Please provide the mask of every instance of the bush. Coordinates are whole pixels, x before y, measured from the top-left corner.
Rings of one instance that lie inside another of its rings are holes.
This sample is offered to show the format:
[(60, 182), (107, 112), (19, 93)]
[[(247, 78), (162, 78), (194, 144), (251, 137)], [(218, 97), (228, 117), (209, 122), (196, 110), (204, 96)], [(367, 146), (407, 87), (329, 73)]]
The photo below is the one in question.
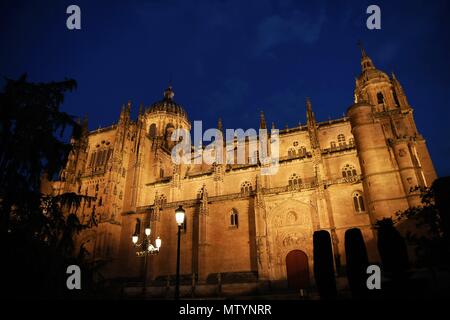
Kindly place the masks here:
[(364, 297), (367, 293), (367, 288), (366, 284), (367, 276), (366, 272), (369, 264), (365, 243), (360, 229), (356, 228), (353, 228), (346, 231), (345, 236), (346, 267), (348, 281), (353, 297)]
[(314, 252), (314, 275), (319, 294), (322, 299), (326, 299), (335, 298), (337, 293), (336, 290), (336, 284), (334, 272), (333, 257), (330, 233), (323, 230), (314, 232), (313, 238)]

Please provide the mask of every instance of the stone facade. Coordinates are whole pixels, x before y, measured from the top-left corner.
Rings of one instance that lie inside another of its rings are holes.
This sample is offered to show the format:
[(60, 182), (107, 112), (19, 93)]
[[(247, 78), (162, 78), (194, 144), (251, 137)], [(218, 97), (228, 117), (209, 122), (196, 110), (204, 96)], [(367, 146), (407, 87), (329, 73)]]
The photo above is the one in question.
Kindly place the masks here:
[[(137, 120), (130, 119), (130, 103), (123, 107), (117, 124), (89, 132), (85, 121), (83, 137), (78, 141), (73, 141), (75, 147), (61, 176), (60, 181), (52, 182), (53, 193), (75, 192), (96, 197), (95, 201), (83, 203), (78, 212), (80, 219), (93, 227), (80, 234), (78, 241), (89, 250), (92, 258), (109, 261), (102, 272), (108, 278), (140, 279), (143, 274), (143, 259), (138, 259), (130, 238), (138, 231), (142, 240), (144, 227), (150, 225), (153, 239), (159, 235), (163, 243), (159, 254), (148, 259), (148, 283), (163, 283), (167, 277), (175, 275), (177, 240), (177, 228), (174, 211), (181, 204), (186, 211), (186, 222), (181, 234), (181, 274), (188, 279), (193, 275), (198, 284), (215, 282), (219, 274), (232, 280), (253, 277), (259, 281), (282, 282), (286, 280), (286, 255), (293, 250), (302, 250), (308, 257), (310, 271), (313, 263), (312, 235), (315, 230), (328, 230), (331, 235), (336, 264), (345, 265), (344, 233), (350, 228), (359, 228), (363, 234), (371, 261), (378, 260), (372, 227), (376, 220), (420, 203), (418, 194), (410, 191), (413, 186), (430, 186), (436, 176), (424, 139), (415, 126), (413, 111), (395, 74), (390, 77), (376, 68), (363, 50), (361, 64), (363, 73), (356, 79), (355, 100), (343, 118), (322, 122), (316, 122), (310, 100), (306, 102), (307, 124), (280, 130), (280, 168), (276, 175), (261, 175), (260, 164), (232, 165), (174, 165), (171, 160), (170, 151), (174, 144), (169, 137), (175, 128), (190, 128), (191, 124), (184, 109), (174, 101), (174, 91), (169, 87), (164, 94), (164, 99), (146, 108), (141, 106)], [(262, 114), (260, 127), (265, 127), (265, 120)]]

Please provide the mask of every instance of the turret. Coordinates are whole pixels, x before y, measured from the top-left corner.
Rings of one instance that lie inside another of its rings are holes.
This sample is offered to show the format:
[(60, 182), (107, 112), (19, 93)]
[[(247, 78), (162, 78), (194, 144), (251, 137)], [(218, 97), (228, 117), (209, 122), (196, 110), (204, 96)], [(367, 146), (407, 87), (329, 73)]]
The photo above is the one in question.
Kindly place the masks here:
[[(393, 216), (396, 211), (421, 204), (417, 193), (410, 191), (416, 186), (426, 185), (419, 157), (416, 149), (417, 143), (416, 131), (413, 117), (402, 88), (394, 76), (392, 82), (383, 71), (377, 70), (363, 48), (361, 61), (362, 73), (356, 80), (355, 97), (355, 103), (348, 109), (347, 114), (350, 119), (353, 134), (358, 152), (358, 157), (362, 171), (362, 178), (372, 222), (385, 216)], [(401, 99), (400, 106), (396, 101), (396, 94)], [(427, 154), (421, 156), (425, 159), (430, 158)], [(401, 106), (405, 107), (402, 111)]]

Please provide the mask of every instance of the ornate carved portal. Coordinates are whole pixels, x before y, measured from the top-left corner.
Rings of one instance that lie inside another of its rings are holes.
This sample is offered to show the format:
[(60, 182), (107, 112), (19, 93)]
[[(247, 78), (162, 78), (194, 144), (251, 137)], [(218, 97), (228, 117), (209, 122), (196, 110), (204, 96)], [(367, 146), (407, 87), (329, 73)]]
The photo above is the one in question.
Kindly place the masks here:
[[(304, 271), (309, 269), (309, 261), (308, 256), (312, 256), (312, 235), (313, 231), (312, 224), (312, 217), (315, 213), (315, 208), (307, 203), (295, 200), (287, 200), (279, 205), (275, 205), (270, 214), (268, 235), (270, 240), (271, 254), (270, 260), (271, 268), (271, 278), (274, 280), (287, 280), (293, 274), (301, 273), (303, 277), (308, 277), (309, 282), (309, 272)], [(302, 262), (301, 271), (295, 268), (293, 263), (289, 271), (288, 261)], [(301, 283), (297, 275), (297, 280), (292, 281), (306, 285), (306, 280), (302, 278)], [(287, 255), (292, 252), (297, 252), (295, 256), (290, 257), (289, 261)], [(304, 253), (301, 257), (297, 251)]]

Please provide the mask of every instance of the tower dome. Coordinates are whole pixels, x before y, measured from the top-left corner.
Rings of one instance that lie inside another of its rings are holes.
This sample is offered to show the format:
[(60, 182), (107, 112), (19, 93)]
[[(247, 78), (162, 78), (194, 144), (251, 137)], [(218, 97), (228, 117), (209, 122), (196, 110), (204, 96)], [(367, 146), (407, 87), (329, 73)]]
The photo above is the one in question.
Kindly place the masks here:
[(372, 60), (366, 53), (365, 49), (364, 49), (361, 44), (361, 65), (362, 71), (360, 75), (357, 80), (361, 83), (376, 81), (389, 81), (389, 77), (387, 74), (380, 70), (376, 68)]
[(164, 112), (175, 115), (183, 117), (187, 120), (187, 114), (183, 107), (179, 104), (175, 102), (173, 98), (175, 94), (171, 85), (164, 92), (164, 98), (161, 100), (152, 104), (147, 112), (150, 113)]

